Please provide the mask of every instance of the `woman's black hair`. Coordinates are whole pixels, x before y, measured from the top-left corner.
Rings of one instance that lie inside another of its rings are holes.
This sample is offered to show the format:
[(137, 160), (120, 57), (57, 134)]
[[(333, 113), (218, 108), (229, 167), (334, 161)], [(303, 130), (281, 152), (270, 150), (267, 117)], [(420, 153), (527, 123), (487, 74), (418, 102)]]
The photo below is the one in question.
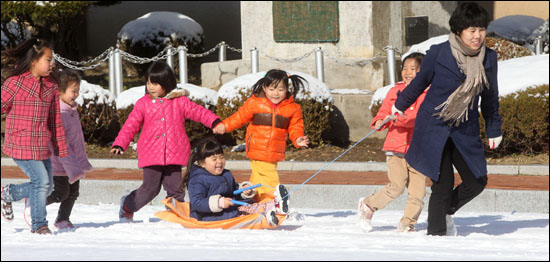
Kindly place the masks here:
[[(298, 75), (288, 75), (285, 71), (277, 69), (272, 69), (267, 72), (264, 77), (260, 79), (252, 86), (252, 90), (255, 95), (260, 95), (263, 91), (263, 87), (267, 87), (273, 85), (277, 86), (282, 80), (285, 87), (290, 92), (287, 92), (287, 99), (292, 94), (295, 98), (298, 93), (304, 86), (304, 82), (308, 83), (304, 78)], [(292, 84), (292, 88), (290, 88), (290, 83)]]
[(419, 66), (420, 65), (422, 64), (422, 61), (425, 55), (421, 53), (417, 52), (414, 52), (406, 56), (403, 60), (401, 67), (402, 70), (404, 65), (404, 64), (407, 59), (415, 59)]
[(17, 46), (13, 48), (3, 51), (1, 55), (7, 57), (16, 58), (17, 60), (13, 69), (9, 70), (7, 73), (7, 77), (9, 77), (22, 74), (30, 69), (32, 62), (33, 62), (41, 58), (47, 48), (53, 51), (52, 45), (49, 42), (42, 39), (36, 38), (31, 38), (22, 42)]
[(449, 21), (450, 29), (454, 34), (459, 35), (465, 29), (471, 27), (476, 27), (487, 28), (490, 21), (489, 16), (487, 12), (484, 8), (473, 2), (467, 2), (463, 3), (454, 10)]
[(191, 154), (188, 161), (186, 170), (183, 175), (183, 180), (181, 186), (185, 192), (189, 182), (189, 175), (191, 170), (195, 164), (195, 163), (199, 161), (203, 161), (210, 156), (220, 154), (224, 154), (222, 145), (213, 137), (209, 136), (202, 139), (198, 141), (196, 146), (191, 149)]
[[(165, 95), (169, 93), (177, 87), (177, 83), (176, 78), (174, 72), (170, 66), (166, 62), (158, 60), (152, 63), (149, 67), (145, 74), (145, 80), (146, 84), (150, 79), (150, 83), (159, 84), (165, 92)], [(147, 87), (145, 87), (146, 94), (148, 94)]]
[(76, 71), (71, 69), (61, 69), (63, 70), (58, 70), (54, 75), (54, 76), (58, 83), (59, 88), (58, 86), (60, 92), (64, 93), (67, 89), (71, 83), (79, 83), (81, 82), (81, 78), (80, 74)]

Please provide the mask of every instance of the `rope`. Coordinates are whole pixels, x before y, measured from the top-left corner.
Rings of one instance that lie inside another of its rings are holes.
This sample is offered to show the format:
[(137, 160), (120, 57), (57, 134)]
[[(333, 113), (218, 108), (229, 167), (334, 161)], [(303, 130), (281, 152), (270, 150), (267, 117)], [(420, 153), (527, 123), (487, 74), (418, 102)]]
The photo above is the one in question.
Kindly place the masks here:
[[(337, 157), (328, 163), (320, 169), (313, 175), (306, 180), (286, 195), (281, 198), (281, 201), (286, 198), (287, 198), (291, 195), (301, 187), (322, 171), (327, 167), (333, 163), (352, 149), (364, 140), (374, 132), (378, 130), (391, 120), (395, 119), (394, 117), (390, 117), (385, 120), (382, 123), (378, 129), (374, 129), (371, 131), (366, 135), (345, 151), (342, 153)], [(275, 205), (280, 202), (276, 200), (275, 200), (273, 204), (267, 207), (267, 208), (261, 213), (265, 215), (265, 211), (270, 210), (271, 206)], [(266, 185), (261, 185), (264, 186)]]

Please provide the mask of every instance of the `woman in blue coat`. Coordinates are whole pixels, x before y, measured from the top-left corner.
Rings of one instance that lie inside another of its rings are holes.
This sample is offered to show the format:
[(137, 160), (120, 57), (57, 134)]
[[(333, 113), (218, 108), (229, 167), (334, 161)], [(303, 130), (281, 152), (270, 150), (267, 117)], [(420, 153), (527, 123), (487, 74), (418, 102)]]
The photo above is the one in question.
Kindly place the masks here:
[[(431, 85), (418, 112), (410, 148), (406, 155), (406, 160), (411, 166), (431, 179), (433, 183), (428, 210), (428, 235), (456, 235), (456, 228), (451, 216), (460, 208), (482, 192), (487, 183), (487, 167), (483, 144), (480, 138), (479, 113), (478, 106), (481, 98), (481, 110), (486, 123), (486, 129), (491, 149), (498, 147), (502, 139), (501, 128), (502, 121), (499, 112), (499, 105), (497, 75), (497, 53), (485, 46), (485, 37), (489, 19), (486, 11), (474, 3), (463, 3), (453, 13), (449, 22), (451, 30), (448, 41), (431, 47), (424, 59), (420, 71), (416, 77), (398, 97), (392, 109), (392, 113), (401, 113), (411, 105), (426, 88)], [(454, 164), (463, 182), (454, 189)]]

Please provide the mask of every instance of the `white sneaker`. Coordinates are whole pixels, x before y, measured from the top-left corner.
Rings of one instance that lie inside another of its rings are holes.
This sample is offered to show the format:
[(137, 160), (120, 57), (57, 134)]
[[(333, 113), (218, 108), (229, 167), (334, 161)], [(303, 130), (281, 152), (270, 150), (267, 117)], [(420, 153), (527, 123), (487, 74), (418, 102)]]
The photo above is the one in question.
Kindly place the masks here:
[(273, 227), (277, 226), (279, 224), (279, 220), (277, 216), (276, 215), (275, 208), (274, 206), (270, 206), (265, 212), (265, 216), (267, 223)]
[(398, 232), (414, 232), (414, 225), (412, 224), (403, 224), (400, 222), (398, 222), (398, 224), (397, 228)]
[(451, 215), (446, 215), (446, 236), (457, 236), (457, 231), (456, 226), (453, 219)]
[(276, 191), (274, 192), (275, 198), (275, 200), (277, 204), (275, 205), (277, 213), (282, 214), (287, 214), (289, 210), (289, 197), (287, 188), (283, 185), (280, 184), (276, 186)]
[(7, 187), (1, 187), (0, 197), (1, 199), (1, 215), (3, 219), (10, 222), (13, 220), (14, 216), (13, 212), (12, 203), (8, 201), (6, 201), (4, 197), (4, 193), (9, 194), (9, 186), (5, 186)]
[(369, 232), (373, 229), (372, 228), (371, 222), (374, 211), (367, 205), (362, 201), (366, 198), (361, 198), (359, 199), (358, 208), (358, 224), (361, 229), (365, 232)]

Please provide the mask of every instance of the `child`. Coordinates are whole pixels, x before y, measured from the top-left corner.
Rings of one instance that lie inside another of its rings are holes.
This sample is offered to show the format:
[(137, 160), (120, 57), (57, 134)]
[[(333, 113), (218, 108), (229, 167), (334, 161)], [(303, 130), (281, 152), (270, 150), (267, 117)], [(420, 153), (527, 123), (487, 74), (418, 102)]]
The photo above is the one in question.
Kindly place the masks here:
[(359, 202), (359, 225), (366, 233), (372, 229), (371, 222), (372, 216), (375, 211), (383, 208), (390, 202), (402, 194), (406, 186), (409, 194), (405, 209), (404, 215), (398, 224), (398, 231), (403, 232), (408, 232), (413, 231), (424, 204), (423, 200), (425, 193), (425, 176), (408, 165), (404, 157), (410, 144), (417, 112), (420, 105), (423, 102), (426, 90), (409, 109), (405, 113), (405, 117), (399, 116), (381, 127), (382, 122), (391, 117), (391, 108), (400, 92), (411, 82), (420, 70), (423, 54), (417, 53), (412, 53), (403, 60), (402, 71), (401, 73), (403, 81), (396, 84), (387, 94), (379, 111), (371, 123), (371, 127), (379, 131), (384, 129), (389, 128), (383, 148), (386, 153), (386, 160), (388, 167), (388, 177), (390, 181), (383, 189), (366, 198), (361, 198)]
[(15, 67), (3, 84), (1, 90), (1, 110), (2, 114), (6, 113), (6, 130), (3, 151), (6, 155), (12, 157), (14, 161), (30, 179), (30, 182), (16, 185), (10, 184), (2, 188), (2, 216), (8, 220), (13, 220), (13, 213), (11, 202), (29, 197), (32, 217), (31, 232), (39, 234), (51, 234), (46, 217), (46, 198), (53, 190), (51, 162), (49, 158), (51, 154), (48, 144), (51, 140), (54, 155), (64, 158), (68, 156), (68, 152), (64, 129), (60, 114), (60, 104), (57, 83), (51, 76), (53, 57), (52, 49), (49, 43), (36, 38), (32, 38), (23, 42), (15, 48), (5, 52), (6, 55), (19, 57)]
[[(54, 190), (48, 198), (46, 204), (61, 203), (54, 226), (59, 229), (74, 228), (74, 226), (69, 219), (73, 207), (76, 200), (79, 195), (79, 179), (85, 178), (85, 172), (90, 171), (92, 167), (88, 160), (80, 119), (77, 109), (78, 105), (75, 101), (79, 95), (81, 76), (75, 71), (70, 69), (66, 69), (58, 72), (57, 79), (59, 84), (61, 116), (65, 130), (69, 152), (69, 156), (65, 158), (61, 158), (54, 156), (50, 158), (52, 165), (52, 169), (54, 176)], [(51, 143), (50, 150), (53, 150)]]
[(165, 62), (157, 61), (151, 65), (145, 75), (146, 85), (146, 94), (137, 101), (133, 109), (114, 142), (110, 154), (118, 154), (123, 152), (143, 125), (138, 144), (137, 152), (138, 156), (138, 167), (143, 169), (143, 183), (139, 188), (121, 198), (119, 217), (122, 221), (131, 221), (134, 213), (152, 200), (160, 191), (162, 185), (167, 192), (167, 197), (172, 197), (179, 201), (184, 201), (184, 193), (180, 186), (182, 181), (181, 170), (182, 166), (187, 164), (190, 152), (190, 145), (185, 130), (185, 120), (189, 119), (196, 122), (200, 122), (207, 127), (214, 127), (221, 122), (217, 116), (207, 109), (192, 102), (186, 97), (189, 93), (183, 89), (176, 89), (176, 79), (173, 71)]
[(285, 160), (286, 141), (288, 136), (296, 148), (307, 147), (309, 143), (308, 137), (304, 135), (304, 127), (301, 108), (298, 104), (294, 102), (294, 98), (304, 84), (305, 79), (297, 75), (289, 76), (285, 71), (274, 69), (267, 72), (265, 76), (256, 82), (252, 87), (253, 94), (236, 113), (224, 120), (214, 131), (218, 133), (230, 132), (250, 122), (246, 134), (246, 152), (251, 164), (252, 173), (249, 181), (254, 184), (260, 183), (266, 187), (259, 187), (256, 202), (269, 201), (274, 198), (273, 192), (276, 185), (280, 184), (277, 169), (277, 162)]
[[(190, 201), (190, 216), (200, 221), (214, 221), (232, 218), (242, 214), (257, 213), (265, 209), (265, 216), (268, 223), (272, 225), (278, 225), (278, 219), (275, 213), (273, 201), (261, 203), (255, 203), (250, 206), (237, 206), (230, 201), (234, 198), (233, 191), (251, 186), (251, 182), (245, 181), (240, 184), (236, 183), (232, 174), (229, 170), (224, 169), (225, 165), (225, 160), (222, 147), (214, 138), (206, 138), (199, 142), (191, 156), (184, 177), (182, 185), (183, 188), (188, 188)], [(236, 200), (244, 200), (248, 202), (253, 198), (255, 192), (252, 190), (247, 190), (239, 195), (235, 196)], [(277, 200), (281, 201), (281, 194), (287, 194), (286, 188), (282, 185), (278, 185), (276, 193)], [(286, 197), (283, 203), (287, 206)]]

